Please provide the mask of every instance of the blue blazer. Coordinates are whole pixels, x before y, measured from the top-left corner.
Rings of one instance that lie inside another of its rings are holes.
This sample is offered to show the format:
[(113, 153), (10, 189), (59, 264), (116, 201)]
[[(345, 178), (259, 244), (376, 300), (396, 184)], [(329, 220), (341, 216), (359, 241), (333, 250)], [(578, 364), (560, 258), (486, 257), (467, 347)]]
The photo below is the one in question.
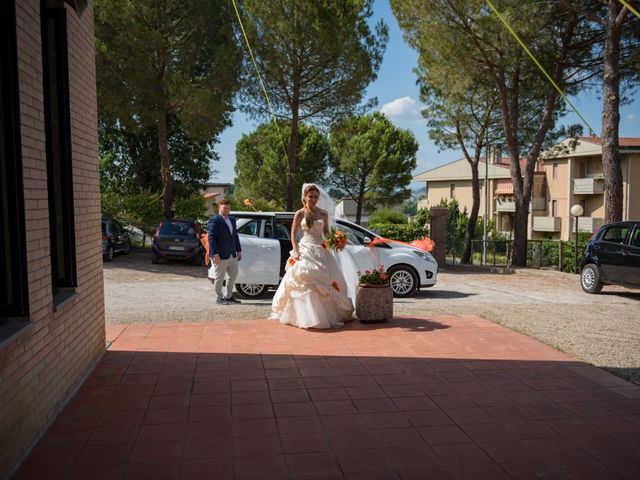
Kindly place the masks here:
[(235, 257), (237, 252), (241, 252), (240, 242), (236, 227), (236, 220), (234, 216), (229, 216), (233, 229), (233, 235), (229, 230), (228, 226), (221, 215), (217, 214), (208, 220), (207, 228), (209, 245), (209, 251), (211, 259), (215, 254), (219, 255), (221, 259), (225, 260), (232, 256)]

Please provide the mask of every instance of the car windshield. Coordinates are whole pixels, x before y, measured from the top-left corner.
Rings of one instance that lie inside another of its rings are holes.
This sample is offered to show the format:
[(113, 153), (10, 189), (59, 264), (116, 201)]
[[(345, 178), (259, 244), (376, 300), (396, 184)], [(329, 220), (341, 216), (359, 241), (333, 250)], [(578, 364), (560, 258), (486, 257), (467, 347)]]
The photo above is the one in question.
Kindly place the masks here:
[(174, 236), (191, 237), (195, 237), (196, 232), (194, 223), (189, 222), (167, 222), (163, 223), (160, 231), (160, 235), (165, 236)]
[(357, 245), (365, 245), (365, 238), (373, 239), (376, 235), (371, 232), (365, 230), (360, 228), (356, 228), (340, 222), (337, 227), (345, 232), (350, 243)]

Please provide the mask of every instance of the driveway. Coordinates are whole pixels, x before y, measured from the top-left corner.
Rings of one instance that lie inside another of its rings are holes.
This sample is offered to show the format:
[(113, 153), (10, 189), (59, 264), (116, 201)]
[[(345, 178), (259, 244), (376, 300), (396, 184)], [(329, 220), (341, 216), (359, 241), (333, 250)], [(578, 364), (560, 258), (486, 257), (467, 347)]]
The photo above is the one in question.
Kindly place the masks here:
[[(422, 291), (413, 299), (396, 299), (394, 306), (396, 316), (463, 315), (477, 315), (531, 336), (580, 360), (605, 368), (640, 385), (640, 291), (607, 286), (601, 295), (587, 295), (580, 288), (577, 275), (529, 269), (506, 275), (473, 272), (461, 269), (441, 271), (436, 286)], [(149, 252), (133, 252), (128, 256), (118, 256), (104, 268), (106, 323), (178, 322), (268, 318), (271, 299), (244, 301), (242, 305), (219, 306), (215, 304), (213, 287), (206, 278), (206, 268), (178, 263), (151, 265)]]

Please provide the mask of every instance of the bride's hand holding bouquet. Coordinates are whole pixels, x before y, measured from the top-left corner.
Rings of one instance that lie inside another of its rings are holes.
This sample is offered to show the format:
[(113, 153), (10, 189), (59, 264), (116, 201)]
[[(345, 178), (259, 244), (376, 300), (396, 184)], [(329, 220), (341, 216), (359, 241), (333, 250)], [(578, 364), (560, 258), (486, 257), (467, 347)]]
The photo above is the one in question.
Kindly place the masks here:
[(347, 243), (347, 237), (345, 232), (335, 227), (331, 227), (329, 232), (322, 244), (324, 248), (327, 248), (331, 250), (338, 251), (343, 250)]

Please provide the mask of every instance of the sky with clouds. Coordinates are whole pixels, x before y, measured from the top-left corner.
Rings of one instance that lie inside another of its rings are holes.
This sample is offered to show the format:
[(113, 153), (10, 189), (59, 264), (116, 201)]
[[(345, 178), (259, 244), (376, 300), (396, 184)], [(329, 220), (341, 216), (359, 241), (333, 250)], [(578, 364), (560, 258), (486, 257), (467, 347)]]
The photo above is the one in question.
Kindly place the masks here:
[[(395, 125), (412, 131), (420, 145), (417, 158), (416, 174), (461, 158), (460, 152), (456, 150), (439, 151), (428, 137), (426, 124), (420, 113), (419, 91), (413, 69), (417, 62), (418, 54), (403, 41), (402, 34), (392, 13), (388, 0), (376, 0), (374, 4), (374, 20), (383, 19), (389, 27), (389, 41), (377, 80), (370, 85), (366, 93), (366, 98), (378, 97), (378, 110), (386, 114)], [(212, 182), (234, 183), (235, 145), (243, 134), (248, 134), (256, 128), (258, 123), (238, 111), (233, 114), (233, 126), (223, 131), (216, 149), (221, 159), (212, 166), (218, 173), (211, 178)], [(570, 100), (597, 132), (601, 126), (601, 99), (598, 91), (587, 91)], [(640, 101), (636, 101), (621, 107), (620, 137), (640, 137)], [(580, 118), (572, 112), (563, 119), (562, 124), (581, 123)]]

